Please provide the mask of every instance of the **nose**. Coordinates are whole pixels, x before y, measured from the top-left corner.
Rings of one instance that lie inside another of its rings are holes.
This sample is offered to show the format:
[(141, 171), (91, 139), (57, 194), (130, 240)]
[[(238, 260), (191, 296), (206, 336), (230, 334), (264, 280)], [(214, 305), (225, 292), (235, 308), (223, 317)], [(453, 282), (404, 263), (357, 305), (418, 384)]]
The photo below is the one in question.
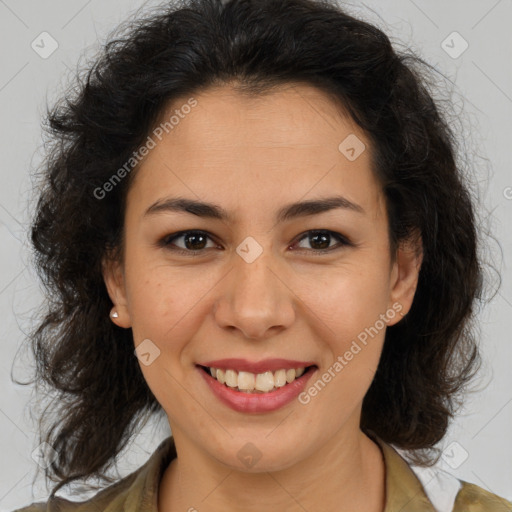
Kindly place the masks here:
[(215, 320), (219, 326), (226, 329), (240, 331), (245, 338), (255, 340), (275, 336), (278, 332), (287, 328), (291, 325), (295, 317), (293, 301), (294, 294), (287, 285), (283, 270), (279, 272), (279, 266), (273, 258), (270, 250), (264, 250), (256, 260), (249, 263), (235, 252), (233, 256), (233, 263), (234, 267), (220, 284), (219, 294), (214, 307)]

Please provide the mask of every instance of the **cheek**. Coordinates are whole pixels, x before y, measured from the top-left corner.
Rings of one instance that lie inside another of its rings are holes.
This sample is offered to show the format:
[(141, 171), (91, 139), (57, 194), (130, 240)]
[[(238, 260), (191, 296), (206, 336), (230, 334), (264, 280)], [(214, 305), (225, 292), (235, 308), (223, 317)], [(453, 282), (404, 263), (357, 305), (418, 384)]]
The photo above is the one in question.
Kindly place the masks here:
[(386, 276), (378, 273), (362, 272), (354, 265), (349, 269), (345, 266), (344, 271), (330, 272), (329, 281), (317, 286), (321, 281), (312, 277), (308, 285), (309, 294), (304, 287), (302, 294), (306, 299), (306, 310), (310, 309), (309, 317), (313, 322), (311, 330), (317, 341), (318, 351), (321, 357), (321, 368), (316, 377), (299, 397), (299, 402), (305, 406), (311, 426), (315, 425), (319, 428), (336, 431), (340, 423), (346, 421), (362, 402), (374, 377), (379, 361), (387, 325), (380, 315), (386, 316), (388, 301)]
[[(285, 271), (283, 277), (291, 291), (286, 299), (296, 304), (296, 322), (308, 324), (313, 337), (321, 343), (327, 342), (331, 347), (330, 353), (343, 354), (351, 341), (367, 328), (373, 326), (381, 313), (385, 313), (389, 296), (389, 285), (386, 262), (369, 251), (358, 253), (357, 257), (344, 259), (339, 265), (310, 265)], [(193, 338), (208, 312), (214, 305), (212, 301), (223, 299), (215, 291), (216, 285), (221, 284), (223, 271), (206, 270), (199, 265), (175, 265), (163, 263), (162, 258), (132, 247), (125, 262), (127, 295), (135, 343), (147, 338), (154, 340), (162, 347), (171, 343), (176, 348), (180, 341)]]
[(132, 255), (131, 261), (126, 263), (127, 289), (129, 307), (135, 344), (147, 338), (153, 341), (165, 352), (168, 347), (172, 349), (169, 353), (175, 356), (180, 354), (188, 340), (192, 339), (204, 320), (205, 307), (209, 302), (208, 291), (214, 289), (220, 278), (215, 272), (200, 270), (199, 267), (172, 265), (146, 256)]
[(300, 290), (297, 294), (323, 326), (327, 335), (326, 339), (330, 339), (342, 349), (348, 340), (355, 337), (366, 328), (374, 325), (380, 314), (385, 313), (389, 298), (389, 283), (383, 266), (373, 267), (364, 264), (358, 265), (354, 264), (340, 268), (307, 273), (306, 278), (301, 280)]
[(194, 301), (189, 289), (186, 288), (185, 284), (176, 279), (170, 279), (171, 272), (158, 272), (154, 271), (145, 275), (140, 274), (136, 277), (129, 294), (129, 305), (133, 331), (135, 340), (146, 338), (152, 339), (156, 342), (161, 342), (175, 329), (179, 330), (181, 326), (180, 320), (187, 315), (191, 308), (190, 303)]

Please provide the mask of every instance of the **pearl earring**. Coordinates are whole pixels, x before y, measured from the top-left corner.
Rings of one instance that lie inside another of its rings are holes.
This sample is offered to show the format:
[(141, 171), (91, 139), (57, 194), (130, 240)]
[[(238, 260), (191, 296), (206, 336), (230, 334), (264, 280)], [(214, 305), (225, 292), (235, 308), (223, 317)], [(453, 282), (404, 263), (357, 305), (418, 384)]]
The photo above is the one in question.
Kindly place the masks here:
[(118, 315), (119, 317), (117, 310), (116, 312), (115, 310), (111, 312), (111, 317), (114, 318), (118, 318)]

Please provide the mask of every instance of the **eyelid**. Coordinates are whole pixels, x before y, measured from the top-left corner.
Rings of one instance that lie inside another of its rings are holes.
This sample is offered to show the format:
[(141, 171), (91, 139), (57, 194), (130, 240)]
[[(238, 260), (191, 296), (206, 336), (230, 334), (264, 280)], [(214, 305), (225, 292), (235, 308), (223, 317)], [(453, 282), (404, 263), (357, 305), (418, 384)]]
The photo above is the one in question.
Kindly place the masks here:
[[(298, 235), (292, 243), (292, 245), (296, 245), (311, 234), (319, 234), (326, 233), (338, 240), (338, 244), (332, 247), (325, 249), (307, 249), (299, 248), (293, 252), (305, 253), (316, 255), (331, 253), (343, 248), (356, 245), (345, 236), (335, 231), (326, 229), (310, 229)], [(189, 229), (169, 234), (165, 236), (158, 242), (158, 246), (165, 248), (174, 252), (190, 256), (198, 256), (206, 252), (207, 249), (191, 250), (171, 247), (171, 242), (178, 238), (190, 233), (201, 234), (216, 243), (215, 238), (209, 232), (198, 229)]]
[(203, 230), (197, 229), (189, 229), (165, 235), (158, 243), (158, 246), (165, 248), (178, 253), (189, 255), (199, 255), (200, 253), (204, 253), (207, 249), (195, 250), (197, 251), (178, 248), (171, 248), (171, 242), (178, 238), (191, 233), (200, 234), (206, 237), (212, 241), (216, 243), (214, 237), (208, 232)]
[(317, 250), (313, 249), (300, 249), (297, 251), (305, 251), (309, 253), (316, 254), (321, 254), (330, 253), (342, 248), (345, 246), (353, 246), (354, 244), (345, 236), (338, 232), (326, 229), (311, 229), (299, 234), (294, 244), (300, 242), (311, 234), (320, 234), (325, 233), (338, 240), (338, 244), (334, 246), (327, 249), (321, 249)]

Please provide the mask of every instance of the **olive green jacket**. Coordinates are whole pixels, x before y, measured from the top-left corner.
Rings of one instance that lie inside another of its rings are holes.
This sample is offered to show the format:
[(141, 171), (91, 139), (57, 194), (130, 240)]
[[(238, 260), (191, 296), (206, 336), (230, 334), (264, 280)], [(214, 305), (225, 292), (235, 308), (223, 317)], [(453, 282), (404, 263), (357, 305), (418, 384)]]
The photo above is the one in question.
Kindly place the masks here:
[[(459, 480), (445, 472), (430, 469), (421, 475), (413, 470), (393, 447), (379, 439), (375, 438), (383, 453), (386, 471), (386, 503), (384, 512), (512, 512), (512, 503), (473, 484)], [(144, 465), (134, 472), (119, 481), (100, 491), (93, 497), (81, 502), (75, 502), (59, 497), (50, 499), (46, 502), (35, 503), (12, 512), (158, 512), (157, 497), (160, 480), (170, 461), (177, 456), (173, 438), (170, 436), (162, 442)], [(421, 484), (424, 479), (425, 487)]]

